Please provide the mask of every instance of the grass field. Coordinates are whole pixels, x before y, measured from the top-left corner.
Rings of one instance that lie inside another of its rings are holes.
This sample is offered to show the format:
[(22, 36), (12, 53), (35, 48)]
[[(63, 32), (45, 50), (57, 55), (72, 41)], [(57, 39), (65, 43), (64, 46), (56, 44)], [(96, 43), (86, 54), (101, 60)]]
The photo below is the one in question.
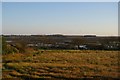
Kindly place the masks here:
[(28, 78), (32, 78), (30, 80), (33, 78), (48, 78), (57, 79), (74, 78), (78, 78), (82, 79), (83, 78), (95, 78), (99, 80), (101, 79), (104, 80), (111, 80), (114, 78), (118, 79), (118, 78), (120, 75), (120, 71), (118, 55), (118, 51), (110, 51), (86, 50), (40, 50), (38, 51), (34, 51), (22, 54), (22, 53), (11, 54), (3, 55), (2, 60), (3, 58), (2, 68), (3, 72), (3, 79), (9, 78), (13, 78), (19, 80), (23, 80)]

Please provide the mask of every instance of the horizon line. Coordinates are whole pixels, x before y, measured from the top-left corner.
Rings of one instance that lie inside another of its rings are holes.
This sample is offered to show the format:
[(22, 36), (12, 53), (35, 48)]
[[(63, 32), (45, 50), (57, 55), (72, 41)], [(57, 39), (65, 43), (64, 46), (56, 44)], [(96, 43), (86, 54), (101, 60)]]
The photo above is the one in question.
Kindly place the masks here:
[(102, 35), (90, 34), (0, 34), (1, 35), (13, 35), (20, 36), (18, 35), (22, 36), (26, 35), (25, 36), (29, 35), (27, 36), (34, 35), (45, 35), (43, 36), (48, 35), (57, 35), (70, 36), (120, 36), (120, 35)]

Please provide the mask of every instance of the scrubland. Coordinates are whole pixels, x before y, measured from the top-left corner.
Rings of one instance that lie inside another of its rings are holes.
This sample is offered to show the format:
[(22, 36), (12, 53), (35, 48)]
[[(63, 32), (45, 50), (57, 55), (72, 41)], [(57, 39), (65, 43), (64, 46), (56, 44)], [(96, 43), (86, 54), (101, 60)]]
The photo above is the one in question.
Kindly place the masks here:
[(82, 79), (86, 78), (91, 79), (93, 78), (99, 80), (108, 80), (119, 79), (120, 74), (119, 56), (119, 51), (113, 51), (95, 50), (40, 50), (36, 51), (30, 51), (27, 53), (21, 53), (7, 54), (2, 56), (2, 78), (5, 79), (25, 80), (29, 79), (32, 80), (33, 78), (40, 79), (38, 78), (53, 79), (68, 79), (73, 78), (78, 79)]

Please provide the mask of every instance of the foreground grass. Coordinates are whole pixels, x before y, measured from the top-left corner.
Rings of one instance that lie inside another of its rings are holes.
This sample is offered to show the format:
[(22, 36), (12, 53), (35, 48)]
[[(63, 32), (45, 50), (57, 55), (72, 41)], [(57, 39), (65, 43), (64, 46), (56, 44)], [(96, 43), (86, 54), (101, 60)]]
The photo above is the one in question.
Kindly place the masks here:
[(29, 53), (22, 54), (20, 53), (13, 54), (3, 55), (3, 79), (8, 78), (16, 78), (22, 80), (26, 79), (27, 78), (51, 78), (55, 79), (68, 78), (102, 78), (100, 79), (106, 78), (110, 78), (110, 79), (114, 78), (118, 78), (120, 75), (120, 70), (118, 61), (118, 51), (102, 51), (84, 50), (39, 50), (41, 51), (36, 51)]

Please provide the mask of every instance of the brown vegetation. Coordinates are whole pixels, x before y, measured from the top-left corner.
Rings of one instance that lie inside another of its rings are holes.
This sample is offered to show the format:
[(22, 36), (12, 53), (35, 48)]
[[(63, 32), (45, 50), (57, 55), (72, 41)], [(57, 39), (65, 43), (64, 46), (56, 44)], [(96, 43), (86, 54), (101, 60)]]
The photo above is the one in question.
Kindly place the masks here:
[(118, 60), (118, 51), (111, 51), (89, 50), (41, 50), (37, 51), (34, 51), (23, 54), (24, 53), (9, 54), (3, 55), (3, 79), (9, 78), (13, 79), (22, 80), (29, 78), (50, 78), (54, 79), (77, 78), (81, 78), (79, 79), (86, 78), (94, 78), (100, 80), (98, 79), (112, 80), (114, 77), (114, 79), (118, 79), (120, 75), (120, 71)]

